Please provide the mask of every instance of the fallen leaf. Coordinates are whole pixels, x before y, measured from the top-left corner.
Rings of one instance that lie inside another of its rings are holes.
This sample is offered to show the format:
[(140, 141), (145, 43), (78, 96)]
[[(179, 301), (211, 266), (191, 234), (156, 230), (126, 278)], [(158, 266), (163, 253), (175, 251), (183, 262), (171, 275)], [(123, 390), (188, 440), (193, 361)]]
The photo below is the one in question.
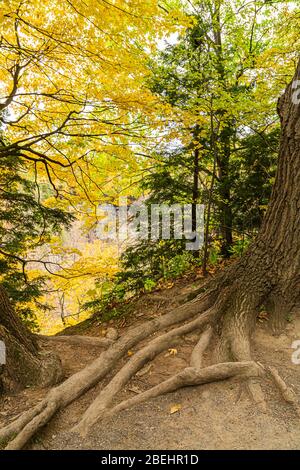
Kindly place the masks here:
[(268, 320), (268, 313), (264, 311), (262, 311), (258, 314), (258, 318), (264, 320)]
[(129, 357), (135, 354), (134, 353), (132, 350), (131, 351), (130, 349), (127, 353), (127, 354)]
[(170, 409), (170, 414), (173, 414), (179, 412), (181, 410), (182, 406), (181, 404), (174, 404), (176, 405), (172, 405)]
[(168, 349), (168, 354), (167, 352), (166, 356), (176, 356), (177, 352), (178, 353), (177, 349), (176, 349), (170, 348), (172, 349)]

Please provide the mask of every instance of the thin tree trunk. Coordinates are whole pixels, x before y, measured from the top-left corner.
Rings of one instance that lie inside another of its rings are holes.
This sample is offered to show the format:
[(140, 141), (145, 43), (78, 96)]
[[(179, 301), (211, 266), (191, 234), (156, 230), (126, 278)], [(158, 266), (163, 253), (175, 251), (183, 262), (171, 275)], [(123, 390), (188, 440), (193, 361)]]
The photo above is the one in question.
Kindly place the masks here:
[[(197, 206), (199, 199), (199, 148), (194, 149), (194, 155), (193, 176), (193, 180), (192, 203), (192, 232), (196, 234), (197, 228)], [(200, 253), (198, 249), (192, 253), (193, 254), (195, 258), (199, 258)]]
[(230, 187), (231, 185), (229, 173), (230, 147), (228, 143), (224, 143), (224, 153), (218, 160), (218, 171), (219, 191), (220, 201), (219, 205), (220, 215), (220, 230), (222, 238), (221, 255), (225, 258), (229, 258), (231, 254), (231, 249), (233, 242), (232, 228), (233, 222), (232, 212), (231, 205), (231, 194)]
[(213, 199), (213, 194), (215, 182), (217, 158), (218, 156), (216, 145), (216, 132), (214, 124), (212, 106), (213, 102), (213, 98), (211, 98), (211, 113), (210, 117), (211, 125), (211, 151), (214, 157), (212, 178), (211, 181), (209, 193), (209, 197), (206, 214), (204, 242), (202, 272), (205, 277), (207, 274), (207, 267), (209, 255), (209, 232), (211, 215), (211, 211)]
[[(219, 204), (220, 220), (220, 231), (222, 239), (221, 254), (224, 258), (229, 258), (231, 254), (231, 249), (233, 242), (232, 227), (233, 221), (231, 205), (231, 184), (229, 172), (229, 168), (231, 155), (231, 139), (233, 131), (231, 120), (227, 120), (223, 129), (218, 136), (219, 149), (217, 161), (219, 189), (219, 194), (220, 200)], [(221, 13), (221, 3), (217, 1), (214, 5), (214, 10), (212, 14), (215, 50), (217, 59), (216, 68), (218, 75), (219, 86), (228, 91), (228, 86), (226, 82), (226, 78), (224, 62), (222, 36)], [(222, 119), (227, 113), (227, 109), (219, 109), (217, 113)]]

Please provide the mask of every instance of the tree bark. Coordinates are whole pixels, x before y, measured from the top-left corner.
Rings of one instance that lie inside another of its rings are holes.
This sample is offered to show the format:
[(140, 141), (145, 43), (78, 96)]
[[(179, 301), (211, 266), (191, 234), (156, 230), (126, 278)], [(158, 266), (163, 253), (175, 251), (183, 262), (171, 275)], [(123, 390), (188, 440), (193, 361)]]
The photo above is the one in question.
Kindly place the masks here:
[(0, 285), (0, 340), (4, 343), (6, 351), (6, 363), (0, 366), (0, 392), (4, 392), (13, 391), (31, 385), (38, 384), (43, 385), (55, 383), (61, 376), (61, 365), (59, 360), (55, 355), (44, 353), (39, 351), (36, 339), (32, 333), (27, 329), (13, 309), (4, 288)]
[[(222, 237), (221, 254), (224, 258), (229, 258), (231, 255), (231, 250), (233, 243), (233, 236), (232, 232), (233, 220), (231, 204), (231, 183), (229, 173), (230, 151), (230, 137), (226, 134), (220, 136), (220, 142), (222, 143), (223, 153), (218, 159), (218, 172), (219, 192), (220, 200), (219, 204), (220, 218), (220, 232)], [(230, 128), (223, 131), (231, 132)]]
[[(250, 344), (249, 339), (254, 328), (257, 313), (260, 306), (264, 305), (271, 315), (272, 326), (276, 329), (284, 324), (286, 317), (300, 300), (300, 152), (300, 105), (293, 102), (293, 93), (292, 82), (287, 88), (284, 94), (278, 101), (278, 111), (281, 121), (282, 131), (277, 174), (271, 198), (263, 224), (256, 240), (239, 262), (231, 267), (222, 279), (223, 283), (231, 286), (231, 294), (228, 298), (225, 313), (222, 318), (220, 351), (223, 357), (230, 357), (235, 360), (245, 360), (250, 358)], [(294, 79), (300, 80), (300, 61)]]
[[(221, 255), (225, 258), (231, 257), (231, 250), (233, 242), (232, 228), (233, 222), (231, 203), (231, 184), (229, 172), (229, 168), (231, 156), (231, 140), (233, 132), (233, 125), (230, 119), (224, 121), (225, 126), (218, 136), (218, 143), (220, 148), (216, 160), (218, 172), (219, 192), (220, 201), (218, 202), (220, 217), (220, 231), (222, 239), (221, 244)], [(221, 16), (220, 10), (221, 6), (220, 2), (214, 5), (214, 11), (212, 16), (216, 57), (217, 58), (216, 69), (218, 73), (218, 79), (220, 87), (228, 90), (228, 85), (226, 82), (226, 76), (224, 64), (222, 33)], [(217, 113), (221, 118), (228, 113), (226, 109), (219, 109)]]
[[(192, 232), (195, 233), (197, 232), (197, 206), (199, 198), (199, 147), (194, 150), (193, 174), (193, 179), (192, 202)], [(200, 254), (199, 250), (195, 250), (192, 255), (196, 258), (199, 258)]]

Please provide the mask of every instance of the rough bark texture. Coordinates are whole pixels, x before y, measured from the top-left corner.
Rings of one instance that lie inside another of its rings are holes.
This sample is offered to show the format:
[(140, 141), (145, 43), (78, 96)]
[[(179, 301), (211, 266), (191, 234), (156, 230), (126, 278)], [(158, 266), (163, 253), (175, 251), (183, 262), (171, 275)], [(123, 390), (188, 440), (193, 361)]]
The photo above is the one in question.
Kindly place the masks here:
[[(128, 350), (146, 338), (159, 331), (185, 321), (195, 316), (197, 312), (207, 310), (212, 302), (212, 294), (203, 294), (200, 308), (195, 300), (184, 306), (180, 307), (159, 318), (155, 318), (129, 330), (127, 334), (122, 337), (117, 341), (106, 351), (81, 371), (68, 378), (65, 382), (56, 387), (51, 389), (44, 399), (32, 409), (24, 413), (18, 418), (6, 427), (0, 430), (0, 447), (11, 439), (13, 439), (7, 448), (12, 449), (18, 449), (23, 447), (26, 443), (38, 430), (42, 426), (51, 419), (56, 412), (69, 404), (101, 380), (105, 378), (120, 358), (126, 354)], [(203, 324), (206, 324), (210, 318), (209, 314), (204, 314)]]
[(136, 353), (114, 377), (106, 387), (104, 388), (96, 399), (84, 414), (75, 431), (85, 434), (91, 428), (94, 423), (98, 421), (108, 408), (112, 405), (114, 397), (143, 366), (161, 352), (167, 349), (176, 346), (180, 337), (202, 327), (210, 320), (214, 312), (209, 310), (206, 314), (200, 315), (194, 320), (170, 331), (154, 339), (146, 346)]
[(55, 356), (51, 354), (41, 353), (38, 348), (37, 342), (34, 336), (24, 325), (15, 313), (11, 305), (8, 297), (3, 287), (0, 284), (0, 340), (3, 341), (6, 347), (6, 364), (0, 367), (0, 391), (4, 392), (31, 385), (38, 384), (43, 385), (52, 384), (58, 381), (61, 376), (61, 365), (59, 359)]
[[(283, 325), (287, 316), (299, 302), (300, 268), (300, 105), (293, 102), (292, 96), (294, 92), (291, 83), (278, 103), (278, 110), (281, 121), (282, 129), (277, 175), (270, 203), (260, 232), (256, 240), (242, 259), (228, 270), (224, 277), (226, 284), (231, 285), (231, 294), (228, 298), (227, 307), (223, 317), (221, 337), (221, 351), (223, 356), (235, 360), (250, 360), (250, 346), (249, 339), (253, 330), (257, 313), (260, 306), (264, 305), (272, 316), (272, 323), (275, 329)], [(300, 80), (300, 65), (299, 63), (294, 80)]]

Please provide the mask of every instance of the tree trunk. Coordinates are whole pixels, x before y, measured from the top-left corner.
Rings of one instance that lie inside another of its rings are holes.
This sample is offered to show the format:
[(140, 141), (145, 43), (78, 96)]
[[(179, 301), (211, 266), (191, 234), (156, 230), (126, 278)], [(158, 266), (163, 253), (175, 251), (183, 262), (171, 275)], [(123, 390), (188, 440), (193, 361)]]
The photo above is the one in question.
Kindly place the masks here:
[[(199, 148), (194, 149), (193, 181), (192, 202), (192, 232), (195, 233), (197, 232), (197, 206), (199, 199)], [(200, 253), (199, 249), (193, 252), (194, 259), (195, 258), (199, 258), (200, 254)]]
[[(254, 326), (259, 307), (263, 305), (270, 314), (273, 328), (277, 330), (284, 325), (287, 316), (300, 301), (300, 149), (300, 105), (293, 102), (293, 95), (294, 91), (291, 83), (278, 103), (278, 111), (281, 121), (282, 130), (277, 175), (270, 202), (261, 230), (256, 240), (243, 258), (226, 273), (222, 282), (230, 286), (231, 294), (228, 298), (226, 310), (222, 320), (221, 335), (222, 340), (220, 352), (227, 357), (237, 360), (249, 359), (250, 355), (249, 339)], [(300, 63), (299, 63), (294, 80), (300, 80)]]
[(6, 353), (5, 364), (0, 364), (0, 391), (12, 391), (16, 389), (31, 385), (38, 384), (42, 385), (56, 382), (59, 378), (61, 374), (61, 367), (60, 362), (56, 356), (40, 352), (34, 335), (26, 328), (13, 309), (4, 288), (0, 284), (0, 341), (4, 342)]
[(231, 203), (231, 183), (229, 175), (230, 147), (230, 143), (224, 145), (224, 154), (218, 160), (218, 173), (219, 191), (220, 201), (219, 205), (220, 217), (220, 231), (222, 238), (221, 251), (221, 255), (225, 258), (229, 258), (231, 255), (231, 250), (233, 242), (232, 228), (233, 222)]
[[(231, 183), (229, 173), (229, 167), (231, 155), (231, 139), (233, 132), (232, 122), (226, 119), (224, 129), (218, 134), (218, 143), (220, 147), (216, 161), (218, 170), (219, 192), (220, 200), (218, 205), (220, 214), (220, 231), (222, 239), (221, 244), (221, 255), (225, 258), (231, 257), (231, 250), (233, 242), (232, 227), (233, 218), (231, 204)], [(217, 59), (216, 68), (219, 78), (219, 85), (226, 90), (229, 88), (226, 82), (226, 77), (223, 52), (222, 36), (221, 13), (220, 15), (221, 3), (214, 4), (213, 23), (215, 50)], [(227, 109), (219, 109), (217, 113), (222, 119), (227, 113)]]

